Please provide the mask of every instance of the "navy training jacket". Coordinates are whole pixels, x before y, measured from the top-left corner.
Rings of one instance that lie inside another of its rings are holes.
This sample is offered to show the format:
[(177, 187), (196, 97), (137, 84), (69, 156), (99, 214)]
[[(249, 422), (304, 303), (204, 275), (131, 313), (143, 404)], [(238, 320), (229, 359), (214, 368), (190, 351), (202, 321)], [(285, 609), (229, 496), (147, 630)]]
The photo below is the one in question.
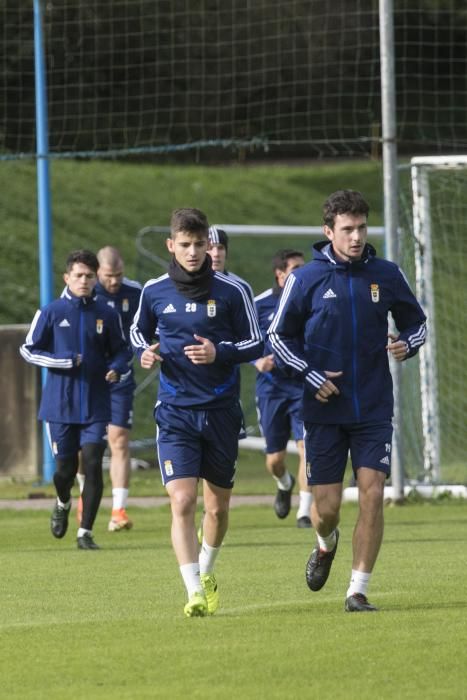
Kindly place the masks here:
[[(135, 354), (140, 358), (144, 350), (153, 343), (156, 331), (160, 345), (158, 352), (163, 359), (160, 368), (158, 400), (170, 404), (193, 409), (208, 409), (231, 405), (239, 400), (238, 364), (260, 357), (263, 349), (263, 343), (253, 302), (243, 284), (233, 279), (231, 275), (214, 272), (208, 300), (191, 301), (179, 292), (168, 274), (148, 281), (144, 287), (130, 335)], [(197, 344), (193, 334), (208, 338), (216, 347), (216, 359), (211, 365), (195, 365), (184, 355), (184, 346)]]
[[(288, 377), (287, 374), (276, 365), (270, 372), (261, 372), (257, 371), (256, 378), (256, 395), (259, 397), (266, 397), (270, 396), (278, 398), (283, 397), (289, 398), (292, 400), (300, 399), (303, 391), (303, 382), (301, 378)], [(276, 287), (266, 290), (254, 298), (260, 326), (265, 342), (265, 347), (263, 355), (269, 355), (274, 352), (266, 337), (268, 329), (274, 317), (275, 312), (277, 308), (282, 290), (281, 288)]]
[[(97, 297), (105, 301), (107, 305), (116, 310), (120, 316), (122, 323), (123, 331), (132, 354), (130, 339), (130, 328), (135, 314), (138, 308), (142, 287), (139, 282), (124, 277), (118, 292), (114, 294), (110, 293), (98, 282), (95, 287), (95, 292)], [(122, 381), (111, 384), (111, 392), (117, 392), (135, 387), (134, 372), (131, 366), (131, 371)]]
[[(132, 355), (124, 336), (119, 314), (94, 295), (89, 298), (77, 298), (66, 288), (61, 297), (36, 312), (25, 342), (20, 349), (21, 356), (28, 362), (48, 369), (47, 379), (43, 392), (38, 417), (49, 422), (86, 424), (96, 422), (107, 422), (111, 419), (110, 402), (110, 384), (104, 379), (109, 369), (114, 369), (123, 377), (128, 373)], [(82, 355), (82, 363), (76, 367), (77, 355)]]
[[(291, 273), (286, 281), (277, 313), (268, 331), (268, 336), (278, 361), (286, 367), (293, 376), (301, 377), (304, 384), (302, 411), (304, 422), (335, 424), (387, 420), (393, 416), (393, 391), (387, 350), (388, 336), (388, 312), (392, 314), (401, 339), (407, 343), (409, 358), (417, 353), (426, 336), (425, 316), (400, 269), (394, 263), (377, 258), (373, 247), (368, 244), (360, 261), (350, 263), (337, 261), (328, 240), (314, 245), (314, 260)], [(331, 380), (339, 388), (340, 396), (333, 395), (325, 405), (313, 397), (326, 378), (324, 371), (343, 371), (342, 377)]]

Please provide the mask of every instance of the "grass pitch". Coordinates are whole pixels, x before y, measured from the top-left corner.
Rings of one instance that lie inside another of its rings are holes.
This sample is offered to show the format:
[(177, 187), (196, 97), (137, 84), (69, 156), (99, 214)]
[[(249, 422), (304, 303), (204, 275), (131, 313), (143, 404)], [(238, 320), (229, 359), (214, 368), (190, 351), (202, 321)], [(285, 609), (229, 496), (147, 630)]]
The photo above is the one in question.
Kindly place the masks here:
[(7, 698), (129, 698), (339, 698), (364, 700), (368, 698), (466, 698), (467, 599), (466, 580), (467, 505), (461, 501), (410, 504), (386, 509), (386, 534), (368, 597), (381, 611), (373, 614), (347, 614), (342, 610), (351, 567), (351, 537), (357, 506), (344, 504), (339, 548), (327, 586), (318, 593), (309, 592), (304, 579), (305, 563), (314, 542), (314, 532), (296, 529), (293, 514), (285, 521), (278, 521), (269, 507), (240, 507), (231, 510), (231, 527), (216, 567), (222, 600), (218, 614), (208, 619), (185, 619), (182, 614), (185, 594), (169, 541), (170, 514), (168, 508), (131, 510), (136, 524), (131, 532), (107, 534), (107, 512), (100, 513), (95, 528), (96, 541), (103, 547), (98, 553), (76, 550), (74, 521), (64, 540), (54, 540), (49, 533), (49, 512), (0, 510), (1, 531), (0, 556), (3, 590), (0, 612), (1, 696)]

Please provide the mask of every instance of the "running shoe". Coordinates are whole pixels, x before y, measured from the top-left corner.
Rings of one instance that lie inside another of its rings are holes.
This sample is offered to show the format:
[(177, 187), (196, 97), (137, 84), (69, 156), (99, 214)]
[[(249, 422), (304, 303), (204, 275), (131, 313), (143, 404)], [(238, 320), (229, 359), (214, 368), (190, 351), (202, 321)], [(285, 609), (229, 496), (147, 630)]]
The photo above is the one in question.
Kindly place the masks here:
[(278, 518), (283, 519), (287, 517), (290, 511), (291, 506), (292, 492), (295, 485), (295, 479), (291, 474), (291, 484), (290, 489), (287, 490), (277, 489), (276, 497), (274, 503), (274, 509), (276, 514)]
[(190, 617), (204, 617), (208, 615), (208, 605), (205, 594), (200, 592), (196, 592), (191, 595), (189, 600), (184, 607), (184, 612), (185, 616)]
[(126, 529), (128, 530), (132, 528), (133, 524), (124, 508), (116, 510), (112, 510), (112, 515), (108, 525), (108, 532), (115, 532), (120, 531)]
[(219, 594), (217, 582), (214, 574), (201, 574), (200, 578), (206, 598), (208, 607), (208, 611), (211, 615), (215, 613), (218, 608), (219, 604)]
[(70, 510), (70, 506), (67, 508), (65, 508), (56, 503), (52, 512), (50, 524), (52, 533), (54, 537), (59, 538), (63, 538), (67, 532), (68, 526), (68, 522)]
[(94, 541), (91, 533), (85, 532), (83, 535), (77, 538), (77, 545), (78, 549), (85, 550), (99, 550), (100, 548)]
[(371, 605), (365, 595), (360, 593), (356, 593), (346, 598), (345, 604), (345, 611), (350, 612), (363, 612), (376, 611), (379, 609), (372, 605)]
[(313, 550), (306, 566), (306, 581), (309, 588), (313, 591), (318, 591), (324, 586), (328, 578), (333, 560), (337, 549), (339, 538), (339, 531), (336, 527), (336, 542), (334, 548), (330, 551), (321, 550), (318, 543)]

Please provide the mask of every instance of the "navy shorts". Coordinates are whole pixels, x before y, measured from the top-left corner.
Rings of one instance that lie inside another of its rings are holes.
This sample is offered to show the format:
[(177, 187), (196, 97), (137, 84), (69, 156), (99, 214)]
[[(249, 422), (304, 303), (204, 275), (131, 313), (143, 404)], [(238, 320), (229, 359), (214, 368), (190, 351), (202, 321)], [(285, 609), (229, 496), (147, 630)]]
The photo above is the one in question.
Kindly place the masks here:
[(393, 428), (390, 420), (375, 423), (337, 424), (318, 424), (305, 422), (305, 452), (307, 479), (308, 485), (342, 483), (350, 450), (350, 453), (354, 475), (361, 466), (384, 472), (389, 478), (391, 467), (391, 448)]
[(243, 413), (239, 404), (226, 408), (207, 410), (186, 409), (161, 403), (155, 407), (155, 417), (157, 425), (157, 450), (163, 485), (174, 479), (193, 477), (202, 478), (217, 486), (230, 489), (233, 485), (238, 454), (238, 445), (239, 435), (242, 425)]
[(261, 433), (266, 442), (266, 453), (271, 454), (285, 450), (292, 433), (295, 440), (303, 440), (303, 423), (300, 418), (301, 404), (301, 398), (292, 399), (287, 397), (281, 397), (277, 398), (256, 396), (256, 401), (257, 415)]
[(74, 454), (77, 454), (84, 444), (94, 443), (95, 444), (106, 444), (107, 440), (107, 423), (103, 422), (98, 422), (86, 424), (72, 424), (51, 422), (46, 423), (49, 440), (54, 457), (64, 458)]
[(128, 429), (131, 429), (133, 420), (134, 385), (131, 385), (126, 387), (116, 384), (111, 386), (111, 417), (110, 424), (116, 426)]

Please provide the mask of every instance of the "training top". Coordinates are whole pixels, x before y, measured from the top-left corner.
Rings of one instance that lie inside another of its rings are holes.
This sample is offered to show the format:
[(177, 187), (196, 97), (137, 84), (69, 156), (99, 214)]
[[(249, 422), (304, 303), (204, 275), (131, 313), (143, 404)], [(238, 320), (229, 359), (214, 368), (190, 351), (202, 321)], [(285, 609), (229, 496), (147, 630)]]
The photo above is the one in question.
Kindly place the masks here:
[[(214, 271), (208, 299), (200, 301), (192, 301), (179, 292), (167, 273), (145, 284), (130, 333), (131, 342), (138, 359), (148, 346), (152, 344), (157, 330), (160, 346), (157, 352), (162, 358), (158, 396), (159, 401), (183, 407), (207, 409), (231, 405), (239, 400), (239, 386), (236, 365), (259, 357), (263, 349), (263, 343), (253, 302), (245, 287), (231, 276)], [(197, 344), (193, 334), (209, 339), (216, 346), (216, 359), (211, 365), (195, 365), (184, 355), (184, 346)]]
[[(223, 274), (228, 276), (229, 278), (234, 280), (238, 282), (245, 288), (248, 293), (254, 305), (254, 296), (252, 288), (250, 284), (246, 280), (234, 273), (225, 269)], [(237, 366), (235, 372), (236, 370), (238, 385), (238, 390), (240, 394), (241, 375), (239, 366)], [(243, 437), (246, 437), (246, 432), (244, 435), (242, 434)]]
[[(99, 282), (95, 285), (95, 290), (97, 297), (104, 300), (109, 306), (117, 311), (120, 316), (122, 323), (123, 331), (131, 352), (130, 335), (130, 328), (139, 303), (142, 287), (139, 282), (124, 277), (118, 292), (113, 294), (107, 291), (103, 285)], [(131, 367), (131, 372), (122, 381), (111, 384), (111, 392), (126, 390), (131, 387), (134, 388), (135, 384), (133, 367)]]
[(251, 286), (246, 280), (234, 273), (229, 270), (224, 270), (224, 274), (243, 285), (246, 289), (250, 296), (252, 300), (254, 297), (253, 291)]
[[(289, 398), (294, 401), (301, 398), (303, 390), (303, 380), (298, 377), (288, 377), (284, 371), (276, 366), (269, 372), (261, 372), (257, 371), (256, 378), (256, 395), (259, 397)], [(278, 286), (267, 290), (254, 298), (260, 326), (265, 342), (264, 356), (272, 354), (273, 350), (267, 338), (267, 331), (273, 319), (280, 297), (282, 289)]]
[[(131, 353), (124, 336), (120, 316), (95, 294), (87, 298), (76, 297), (66, 288), (61, 297), (36, 312), (24, 344), (20, 348), (21, 356), (30, 363), (47, 368), (47, 380), (43, 391), (38, 417), (44, 421), (64, 423), (80, 423), (107, 422), (111, 419), (110, 402), (110, 384), (104, 379), (109, 369), (115, 369), (123, 378), (129, 371)], [(82, 355), (82, 362), (77, 366), (77, 355)]]
[[(335, 258), (331, 244), (325, 241), (314, 245), (314, 259), (304, 266), (291, 272), (286, 281), (277, 312), (268, 331), (268, 337), (278, 361), (294, 376), (301, 377), (304, 382), (302, 417), (305, 422), (332, 424), (389, 420), (393, 414), (393, 391), (388, 356), (388, 313), (391, 312), (401, 340), (406, 341), (409, 358), (417, 353), (426, 336), (425, 316), (400, 269), (394, 263), (377, 258), (373, 247), (367, 243), (361, 261), (342, 262)], [(330, 380), (339, 388), (340, 395), (332, 395), (327, 403), (320, 403), (314, 396), (326, 378), (325, 371), (343, 371), (343, 376)]]

